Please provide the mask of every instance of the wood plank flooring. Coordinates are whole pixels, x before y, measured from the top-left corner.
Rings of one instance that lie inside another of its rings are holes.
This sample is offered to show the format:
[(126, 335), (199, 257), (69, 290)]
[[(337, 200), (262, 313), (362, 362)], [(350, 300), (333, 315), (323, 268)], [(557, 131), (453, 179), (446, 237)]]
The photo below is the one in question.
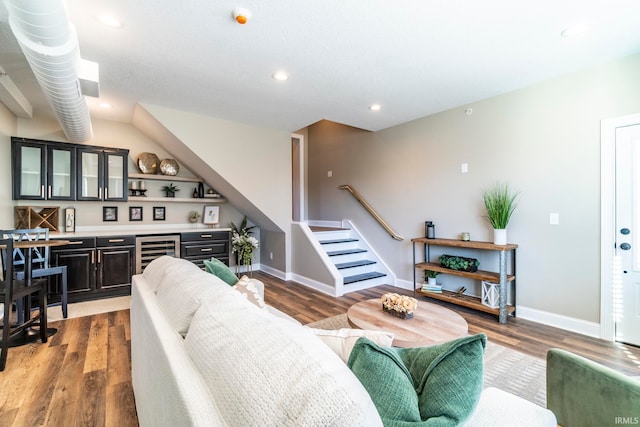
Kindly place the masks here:
[[(59, 330), (46, 344), (33, 344), (10, 349), (6, 369), (0, 373), (0, 427), (18, 426), (138, 426), (130, 373), (130, 342), (129, 311), (125, 310), (50, 323)], [(456, 311), (468, 321), (470, 333), (486, 332), (490, 340), (543, 359), (547, 350), (552, 347), (564, 348), (592, 359), (631, 375), (640, 375), (640, 349), (587, 337), (517, 318), (504, 325), (499, 324), (493, 316), (431, 300)], [(254, 277), (265, 282), (265, 298), (267, 303), (291, 315), (303, 324), (343, 313), (354, 303), (379, 296), (388, 291), (407, 294), (411, 292), (387, 286), (351, 293), (339, 298), (333, 298), (292, 282), (285, 282), (260, 272), (255, 272)]]

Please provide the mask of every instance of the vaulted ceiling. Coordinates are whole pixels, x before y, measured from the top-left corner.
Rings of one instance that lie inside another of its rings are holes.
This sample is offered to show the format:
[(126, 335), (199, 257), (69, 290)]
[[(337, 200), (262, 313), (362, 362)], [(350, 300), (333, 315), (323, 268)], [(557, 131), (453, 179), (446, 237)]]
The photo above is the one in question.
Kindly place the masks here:
[[(368, 130), (382, 129), (519, 88), (563, 74), (640, 52), (640, 0), (550, 0), (528, 1), (500, 0), (407, 0), (396, 2), (385, 0), (314, 0), (237, 1), (175, 0), (67, 0), (68, 15), (77, 30), (81, 57), (100, 64), (100, 99), (88, 98), (91, 116), (129, 122), (136, 102), (144, 102), (265, 127), (293, 131), (324, 119)], [(46, 114), (49, 108), (8, 25), (8, 15), (4, 4), (0, 4), (0, 66), (40, 114)], [(561, 31), (579, 24), (588, 24), (588, 31), (574, 38), (561, 37)], [(97, 16), (107, 13), (119, 18), (123, 27), (111, 28), (100, 24)], [(242, 6), (252, 13), (245, 26), (234, 21), (232, 11)], [(288, 81), (273, 80), (275, 71), (286, 71)], [(113, 108), (99, 108), (99, 102), (108, 102)], [(380, 111), (370, 111), (371, 104), (380, 104)]]

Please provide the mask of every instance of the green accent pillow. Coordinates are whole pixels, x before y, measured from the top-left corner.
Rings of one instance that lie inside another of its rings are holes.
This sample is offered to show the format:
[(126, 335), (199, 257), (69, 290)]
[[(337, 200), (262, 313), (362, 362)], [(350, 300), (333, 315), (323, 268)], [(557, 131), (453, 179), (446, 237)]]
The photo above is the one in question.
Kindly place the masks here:
[(477, 334), (430, 347), (408, 348), (389, 348), (381, 347), (366, 338), (360, 338), (356, 343), (349, 358), (348, 365), (361, 382), (371, 397), (385, 425), (395, 427), (424, 426), (443, 427), (460, 425), (472, 414), (479, 400), (483, 382), (483, 355), (486, 344), (486, 334)]
[(213, 274), (231, 286), (235, 285), (238, 281), (238, 277), (236, 275), (228, 266), (221, 261), (217, 259), (212, 257), (211, 260), (204, 260), (204, 263), (206, 272)]

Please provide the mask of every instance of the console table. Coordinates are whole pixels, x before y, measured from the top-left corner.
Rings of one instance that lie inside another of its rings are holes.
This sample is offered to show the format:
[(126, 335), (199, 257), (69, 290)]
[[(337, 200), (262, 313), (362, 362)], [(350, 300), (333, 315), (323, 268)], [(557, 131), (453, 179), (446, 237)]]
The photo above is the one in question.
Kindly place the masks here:
[[(414, 284), (414, 297), (417, 292), (424, 296), (440, 300), (497, 315), (500, 323), (507, 323), (507, 318), (510, 314), (515, 316), (515, 280), (516, 254), (517, 244), (497, 245), (490, 242), (466, 241), (451, 239), (437, 239), (415, 238), (411, 240), (413, 244)], [(499, 284), (499, 308), (492, 308), (482, 304), (480, 298), (443, 290), (441, 293), (424, 292), (420, 290), (416, 291), (417, 276), (416, 278), (416, 270), (422, 271), (427, 270), (479, 280), (484, 280)], [(487, 251), (495, 251), (499, 253), (498, 272), (480, 270), (473, 272), (453, 270), (443, 267), (438, 263), (430, 262), (430, 246), (439, 246)], [(416, 255), (416, 244), (424, 246), (424, 262), (417, 262)], [(509, 305), (507, 301), (507, 286), (510, 282), (512, 286), (513, 305)], [(507, 252), (512, 252), (511, 261), (511, 274), (507, 273)]]

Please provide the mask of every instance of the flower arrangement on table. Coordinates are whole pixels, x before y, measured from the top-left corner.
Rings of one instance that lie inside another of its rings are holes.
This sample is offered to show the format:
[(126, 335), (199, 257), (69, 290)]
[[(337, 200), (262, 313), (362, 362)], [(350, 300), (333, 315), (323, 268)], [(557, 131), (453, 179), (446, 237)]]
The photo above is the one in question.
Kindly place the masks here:
[(252, 230), (255, 226), (247, 227), (247, 218), (245, 215), (239, 227), (236, 227), (235, 224), (231, 223), (232, 231), (231, 241), (232, 245), (232, 253), (237, 253), (237, 262), (241, 265), (247, 266), (248, 272), (252, 273), (251, 267), (253, 252), (259, 248), (259, 242), (255, 237), (251, 236)]
[(413, 313), (417, 308), (417, 300), (414, 298), (394, 293), (386, 293), (381, 298), (383, 310), (395, 316), (405, 319), (409, 319), (413, 317)]

